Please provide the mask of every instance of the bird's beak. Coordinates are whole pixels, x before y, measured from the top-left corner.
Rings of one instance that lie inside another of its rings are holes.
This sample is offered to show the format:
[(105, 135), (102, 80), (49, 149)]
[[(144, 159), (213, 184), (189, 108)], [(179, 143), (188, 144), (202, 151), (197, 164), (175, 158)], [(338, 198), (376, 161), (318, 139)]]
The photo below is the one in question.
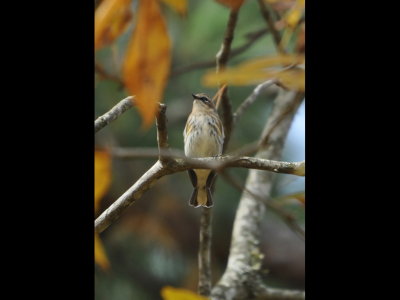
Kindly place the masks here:
[(195, 94), (192, 93), (193, 100), (194, 99), (198, 99)]

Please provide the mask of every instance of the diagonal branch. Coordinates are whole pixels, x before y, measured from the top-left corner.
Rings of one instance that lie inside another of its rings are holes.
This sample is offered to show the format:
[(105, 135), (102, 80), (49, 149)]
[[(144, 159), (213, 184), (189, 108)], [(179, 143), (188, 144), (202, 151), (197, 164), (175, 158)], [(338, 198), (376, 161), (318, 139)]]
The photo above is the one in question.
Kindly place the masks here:
[(133, 102), (134, 98), (133, 96), (128, 96), (128, 97), (122, 100), (116, 105), (106, 113), (95, 120), (95, 133), (97, 132), (107, 125), (111, 122), (115, 120), (123, 113), (133, 106)]
[[(266, 208), (263, 202), (257, 200), (248, 193), (244, 192), (241, 197), (236, 214), (233, 228), (229, 258), (227, 267), (222, 277), (212, 291), (211, 296), (212, 300), (227, 299), (249, 299), (254, 297), (254, 288), (249, 287), (248, 282), (253, 282), (255, 277), (259, 279), (263, 255), (259, 247), (261, 230), (261, 224)], [(259, 149), (256, 157), (266, 159), (278, 159), (281, 155), (285, 139), (296, 110), (292, 110), (292, 113), (285, 114), (285, 118), (278, 122), (278, 125), (274, 126), (282, 114), (287, 111), (287, 107), (294, 106), (298, 107), (300, 103), (295, 93), (282, 91), (282, 94), (275, 101), (274, 107), (265, 127), (264, 132), (268, 131), (273, 127), (269, 140), (271, 146), (263, 144)], [(255, 170), (251, 170), (249, 174), (245, 185), (246, 189), (257, 195), (269, 195), (272, 187), (272, 173), (262, 172)]]
[(167, 169), (163, 168), (161, 162), (157, 161), (145, 174), (122, 195), (108, 208), (95, 220), (95, 232), (100, 233), (106, 229), (109, 225), (117, 220), (123, 212), (128, 207), (138, 199), (141, 198), (142, 194), (151, 187), (152, 184), (157, 180), (168, 173)]
[(260, 94), (268, 88), (273, 85), (277, 83), (279, 81), (276, 79), (273, 79), (266, 81), (256, 86), (256, 87), (252, 92), (241, 104), (233, 115), (234, 120), (234, 124), (236, 124), (244, 112), (248, 109), (250, 105), (252, 105)]
[(231, 46), (234, 36), (234, 32), (237, 22), (239, 10), (231, 10), (229, 16), (228, 22), (225, 33), (223, 42), (220, 49), (216, 55), (216, 69), (217, 73), (224, 69), (228, 61), (230, 54), (231, 50)]
[(294, 232), (304, 241), (305, 237), (305, 232), (301, 227), (295, 220), (293, 216), (282, 209), (277, 205), (269, 200), (255, 194), (248, 189), (226, 172), (223, 172), (222, 175), (227, 182), (229, 183), (239, 191), (247, 193), (252, 197), (258, 201), (260, 201), (266, 205), (270, 209), (285, 221), (289, 228)]
[[(246, 43), (245, 43), (241, 46), (231, 50), (230, 54), (230, 58), (234, 57), (244, 52), (252, 46), (257, 41), (267, 33), (270, 31), (267, 29), (262, 29), (257, 31), (246, 34), (247, 39), (248, 39)], [(198, 62), (190, 65), (178, 68), (172, 71), (171, 76), (171, 77), (180, 75), (190, 71), (208, 68), (212, 68), (215, 64), (215, 60), (210, 60), (208, 61)]]
[(141, 197), (143, 193), (149, 189), (157, 180), (163, 176), (192, 169), (208, 169), (221, 170), (221, 168), (235, 167), (248, 168), (295, 175), (300, 176), (304, 176), (305, 162), (281, 162), (259, 158), (223, 156), (214, 158), (196, 158), (176, 159), (172, 160), (167, 164), (162, 164), (159, 160), (133, 185), (96, 219), (95, 226), (96, 231), (100, 233), (108, 227), (113, 222), (118, 219), (124, 210)]
[[(305, 161), (292, 163), (265, 159), (262, 155), (259, 157), (237, 157), (230, 155), (226, 155), (214, 158), (188, 158), (184, 157), (176, 158), (173, 155), (181, 156), (182, 152), (178, 150), (169, 150), (167, 140), (165, 110), (167, 108), (160, 105), (160, 113), (157, 120), (158, 132), (158, 141), (159, 149), (152, 154), (160, 159), (133, 185), (96, 219), (95, 224), (95, 230), (99, 233), (103, 231), (113, 222), (118, 219), (125, 210), (133, 203), (160, 178), (167, 175), (191, 169), (213, 169), (219, 172), (228, 167), (236, 167), (263, 170), (274, 172), (291, 174), (301, 176), (305, 176)], [(199, 290), (204, 294), (208, 294), (211, 284), (210, 250), (211, 240), (211, 210), (205, 208), (202, 212), (200, 236), (199, 266), (200, 272)], [(111, 111), (103, 116), (110, 115), (100, 121), (104, 123), (103, 127), (111, 121), (116, 119), (122, 112), (114, 107)], [(129, 158), (129, 152), (118, 149), (112, 153), (118, 157), (118, 152), (122, 157)], [(272, 131), (275, 131), (281, 127), (282, 123), (287, 124), (284, 119), (274, 125)], [(277, 119), (276, 114), (268, 123), (264, 132), (268, 132), (271, 127), (270, 123)], [(163, 164), (160, 160), (165, 157), (170, 158), (168, 164)], [(272, 144), (276, 145), (276, 138), (273, 133), (270, 140)], [(285, 117), (290, 118), (291, 113), (284, 113)], [(260, 147), (265, 148), (265, 144), (261, 143)], [(293, 112), (296, 110), (291, 110), (288, 112)], [(277, 150), (274, 145), (273, 149)], [(243, 279), (241, 284), (244, 285)], [(249, 278), (245, 276), (244, 279)]]
[(285, 51), (281, 43), (281, 37), (279, 32), (275, 26), (273, 17), (267, 5), (264, 0), (258, 0), (258, 1), (260, 8), (261, 13), (263, 17), (266, 22), (271, 33), (274, 41), (274, 43), (277, 49), (280, 54), (285, 54)]

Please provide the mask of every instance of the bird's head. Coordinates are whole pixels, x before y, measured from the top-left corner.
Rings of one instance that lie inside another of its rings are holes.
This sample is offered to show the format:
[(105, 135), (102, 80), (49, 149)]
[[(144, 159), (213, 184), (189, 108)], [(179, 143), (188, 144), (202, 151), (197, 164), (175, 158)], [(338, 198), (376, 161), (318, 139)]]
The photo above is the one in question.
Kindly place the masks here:
[(192, 94), (193, 99), (193, 108), (204, 109), (210, 109), (215, 110), (215, 106), (212, 100), (206, 94), (202, 93), (198, 93), (196, 94)]

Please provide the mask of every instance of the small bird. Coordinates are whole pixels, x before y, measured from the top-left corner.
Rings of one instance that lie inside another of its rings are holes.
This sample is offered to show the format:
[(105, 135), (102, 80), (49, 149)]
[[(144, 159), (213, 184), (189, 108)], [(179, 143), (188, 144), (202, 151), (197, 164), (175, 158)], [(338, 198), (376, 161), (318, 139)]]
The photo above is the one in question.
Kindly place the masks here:
[[(186, 156), (193, 158), (218, 156), (222, 153), (224, 138), (224, 131), (222, 123), (217, 112), (214, 104), (206, 94), (202, 93), (192, 94), (193, 98), (193, 106), (192, 111), (187, 120), (185, 128), (183, 133), (184, 137), (184, 151)], [(204, 169), (187, 170), (194, 189), (188, 204), (195, 207), (203, 206), (208, 208), (213, 206), (213, 202), (210, 189), (215, 179), (215, 171)]]

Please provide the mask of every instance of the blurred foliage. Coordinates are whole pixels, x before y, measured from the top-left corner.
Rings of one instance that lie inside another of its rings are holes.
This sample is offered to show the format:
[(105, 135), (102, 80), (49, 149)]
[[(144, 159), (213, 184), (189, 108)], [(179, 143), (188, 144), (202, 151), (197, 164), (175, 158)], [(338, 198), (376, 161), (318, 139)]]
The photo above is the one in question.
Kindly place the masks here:
[(161, 294), (163, 298), (163, 300), (207, 300), (208, 298), (201, 296), (190, 291), (185, 289), (180, 289), (167, 286), (168, 287), (164, 287), (161, 291)]
[[(159, 75), (153, 91), (147, 85), (146, 90), (161, 98), (142, 98), (151, 103), (162, 100), (167, 106), (169, 145), (174, 148), (183, 149), (183, 129), (192, 104), (191, 93), (205, 92), (213, 96), (218, 88), (203, 86), (203, 76), (215, 72), (215, 68), (199, 68), (179, 74), (176, 70), (198, 62), (213, 62), (222, 42), (229, 14), (228, 1), (206, 0), (202, 1), (150, 0), (152, 7), (146, 9), (159, 16), (150, 21), (141, 15), (143, 1), (102, 0), (96, 10), (95, 47), (96, 65), (101, 66), (96, 72), (94, 118), (100, 116), (128, 95), (142, 93), (135, 88), (143, 88), (142, 83)], [(96, 253), (104, 254), (103, 258), (96, 254), (95, 285), (95, 299), (161, 299), (160, 291), (167, 286), (173, 286), (192, 291), (197, 291), (197, 258), (199, 221), (200, 211), (187, 205), (193, 187), (186, 173), (178, 173), (162, 178), (100, 236), (103, 244), (96, 242)], [(152, 115), (145, 116), (139, 106), (129, 110), (96, 134), (96, 147), (95, 161), (96, 196), (95, 205), (96, 217), (106, 209), (154, 163), (155, 159), (119, 159), (108, 154), (113, 147), (156, 147), (156, 133)], [(297, 247), (305, 247), (276, 216), (266, 214), (265, 227), (273, 230), (263, 232), (261, 243), (265, 249), (264, 267), (270, 270), (267, 278), (269, 284), (293, 288), (304, 288), (304, 258)], [(212, 268), (213, 284), (222, 274), (226, 265), (234, 217), (240, 194), (220, 177), (216, 184), (213, 213)], [(284, 38), (288, 55), (304, 55), (304, 13), (301, 1), (289, 0), (264, 0), (265, 4), (272, 10), (276, 26)], [(270, 113), (277, 89), (271, 88), (252, 105), (239, 121), (232, 135), (228, 151), (236, 149), (257, 140)], [(295, 216), (300, 222), (304, 222), (304, 204), (299, 201), (304, 190), (304, 179), (289, 175), (278, 174), (272, 199)], [(268, 28), (256, 0), (246, 0), (241, 3), (232, 49), (240, 47), (249, 41), (248, 34)], [(229, 60), (227, 70), (264, 57), (277, 57), (276, 47), (270, 34), (263, 34), (250, 48)], [(283, 160), (296, 161), (304, 159), (303, 115), (297, 115), (285, 146)], [(254, 88), (253, 83), (249, 82), (242, 86), (229, 86), (228, 94), (235, 110)], [(244, 183), (249, 170), (241, 169), (231, 169), (230, 173)], [(102, 174), (101, 168), (109, 170), (110, 179), (104, 178)], [(275, 242), (283, 236), (289, 236), (290, 242)], [(148, 130), (142, 129), (142, 119), (148, 120)], [(108, 4), (108, 10), (103, 9), (103, 15), (98, 13)], [(137, 44), (146, 45), (145, 51)], [(145, 27), (140, 34), (140, 26)]]
[(238, 66), (230, 68), (219, 73), (216, 73), (210, 70), (203, 78), (203, 82), (205, 86), (218, 86), (222, 82), (231, 85), (253, 85), (261, 83), (269, 79), (278, 79), (284, 87), (304, 91), (305, 89), (305, 75), (304, 69), (294, 68), (287, 68), (283, 70), (276, 69), (277, 66), (282, 65), (290, 66), (297, 64), (304, 64), (304, 57), (296, 55), (278, 55), (249, 60)]
[(127, 47), (123, 67), (123, 79), (126, 87), (135, 97), (135, 104), (141, 115), (146, 128), (153, 124), (157, 109), (157, 102), (161, 100), (169, 72), (171, 59), (170, 41), (167, 30), (164, 18), (161, 12), (158, 0), (147, 0), (145, 1), (139, 1), (138, 16), (134, 33)]
[[(96, 150), (95, 153), (95, 194), (94, 205), (95, 213), (98, 211), (101, 199), (105, 195), (109, 188), (111, 180), (111, 158), (108, 152), (104, 151)], [(106, 255), (101, 241), (98, 234), (96, 232), (95, 237), (95, 262), (104, 269), (109, 269), (110, 265)]]

